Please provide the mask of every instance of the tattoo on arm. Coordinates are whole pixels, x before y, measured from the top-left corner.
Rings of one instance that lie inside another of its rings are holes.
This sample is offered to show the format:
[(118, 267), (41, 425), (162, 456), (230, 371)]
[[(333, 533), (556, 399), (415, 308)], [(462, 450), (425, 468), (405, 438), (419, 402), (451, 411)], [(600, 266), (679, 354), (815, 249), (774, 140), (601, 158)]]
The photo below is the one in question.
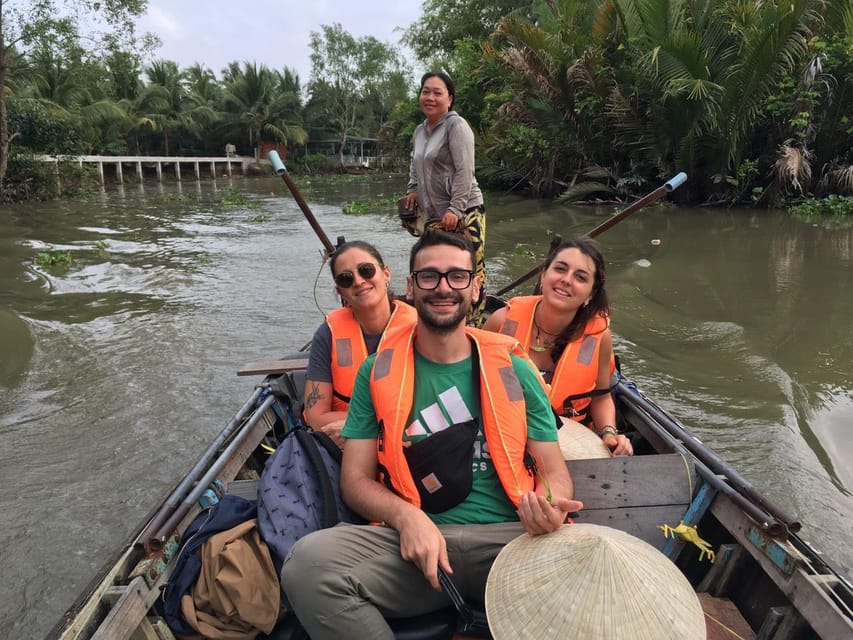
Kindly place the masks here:
[(310, 391), (306, 399), (305, 405), (308, 410), (314, 407), (322, 397), (320, 393), (319, 386), (317, 383), (313, 383)]

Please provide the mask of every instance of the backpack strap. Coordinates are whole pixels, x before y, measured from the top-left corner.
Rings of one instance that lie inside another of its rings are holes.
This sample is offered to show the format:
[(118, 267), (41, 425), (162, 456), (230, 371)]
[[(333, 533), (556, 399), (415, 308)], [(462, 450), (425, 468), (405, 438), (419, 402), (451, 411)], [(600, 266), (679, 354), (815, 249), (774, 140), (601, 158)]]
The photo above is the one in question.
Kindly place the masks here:
[(611, 386), (604, 388), (593, 389), (592, 391), (569, 395), (563, 401), (563, 414), (568, 416), (577, 415), (573, 407), (573, 401), (586, 398), (594, 398), (611, 393), (618, 385), (622, 378), (621, 371), (617, 369), (617, 373)]
[[(322, 498), (323, 510), (323, 528), (331, 527), (337, 524), (340, 520), (331, 478), (321, 457), (318, 441), (323, 442), (323, 437), (331, 443), (333, 448), (338, 450), (337, 458), (339, 462), (341, 458), (340, 448), (339, 450), (327, 435), (321, 432), (313, 432), (303, 428), (298, 428), (292, 431), (305, 452), (308, 459), (312, 466), (319, 484)], [(324, 443), (324, 448), (328, 448), (328, 444)]]
[(351, 397), (341, 393), (337, 390), (333, 390), (333, 396), (338, 399), (344, 402), (349, 403), (350, 403), (351, 399)]
[(327, 451), (334, 461), (340, 465), (342, 462), (342, 455), (343, 451), (324, 431), (311, 431), (315, 439), (316, 443), (323, 447)]

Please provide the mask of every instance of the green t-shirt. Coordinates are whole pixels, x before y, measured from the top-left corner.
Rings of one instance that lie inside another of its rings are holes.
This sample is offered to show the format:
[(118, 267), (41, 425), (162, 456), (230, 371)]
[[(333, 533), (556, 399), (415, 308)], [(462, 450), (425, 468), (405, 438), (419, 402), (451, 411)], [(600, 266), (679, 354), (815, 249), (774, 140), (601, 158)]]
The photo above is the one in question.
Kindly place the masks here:
[[(442, 428), (474, 418), (480, 420), (480, 404), (474, 389), (471, 358), (452, 364), (434, 363), (415, 352), (415, 387), (412, 411), (403, 437), (405, 441), (415, 442)], [(503, 490), (491, 459), (481, 426), (474, 443), (472, 491), (462, 503), (442, 513), (429, 515), (436, 524), (483, 524), (518, 520), (516, 509)], [(557, 433), (554, 415), (549, 400), (536, 377), (536, 373), (524, 359), (512, 356), (513, 367), (523, 390), (526, 405), (528, 439), (542, 441), (557, 441)], [(369, 379), (375, 356), (371, 355), (361, 366), (358, 372), (342, 436), (352, 439), (372, 439), (378, 437), (379, 428), (369, 388)]]

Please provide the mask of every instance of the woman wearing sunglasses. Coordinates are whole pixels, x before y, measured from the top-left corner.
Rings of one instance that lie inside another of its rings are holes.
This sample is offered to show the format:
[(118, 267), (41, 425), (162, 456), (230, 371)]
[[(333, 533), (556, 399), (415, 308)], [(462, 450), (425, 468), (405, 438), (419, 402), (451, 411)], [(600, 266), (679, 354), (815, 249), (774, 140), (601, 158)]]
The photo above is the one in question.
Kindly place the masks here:
[(306, 376), (304, 404), (304, 416), (310, 427), (325, 432), (342, 448), (344, 441), (340, 436), (345, 420), (358, 368), (368, 355), (375, 352), (385, 331), (393, 327), (414, 324), (418, 319), (413, 307), (395, 299), (389, 289), (390, 270), (375, 247), (363, 241), (350, 241), (340, 246), (331, 256), (330, 265), (337, 291), (346, 305), (328, 314), (325, 321), (314, 333)]

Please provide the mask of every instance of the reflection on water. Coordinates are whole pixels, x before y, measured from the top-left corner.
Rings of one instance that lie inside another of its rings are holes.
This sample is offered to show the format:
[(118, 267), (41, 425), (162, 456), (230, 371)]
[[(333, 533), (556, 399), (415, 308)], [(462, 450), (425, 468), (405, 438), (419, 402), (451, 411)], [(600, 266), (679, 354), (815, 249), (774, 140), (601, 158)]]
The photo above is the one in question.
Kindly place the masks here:
[[(321, 261), (320, 244), (278, 178), (125, 187), (82, 202), (71, 201), (7, 207), (0, 219), (0, 524), (6, 539), (0, 550), (0, 573), (17, 578), (0, 582), (0, 638), (43, 636), (107, 557), (225, 423), (251, 391), (253, 381), (234, 376), (241, 364), (298, 350), (337, 301), (327, 266)], [(853, 517), (853, 440), (845, 430), (853, 417), (853, 299), (847, 274), (853, 261), (850, 230), (818, 228), (774, 212), (690, 210), (662, 207), (637, 214), (599, 237), (608, 265), (608, 289), (614, 305), (613, 327), (624, 370), (774, 500), (805, 523), (803, 534), (849, 569), (853, 564), (853, 534), (839, 524)], [(541, 261), (551, 232), (569, 236), (589, 231), (613, 212), (613, 208), (573, 208), (493, 194), (488, 199), (487, 267), (493, 291)], [(411, 238), (400, 227), (392, 204), (366, 217), (343, 216), (340, 205), (355, 199), (392, 202), (406, 183), (403, 176), (366, 182), (306, 185), (303, 192), (329, 238), (369, 239), (383, 251), (396, 290), (403, 291)], [(65, 269), (34, 265), (37, 251), (69, 249), (75, 261)], [(226, 206), (220, 203), (233, 187), (247, 195), (251, 206)]]

